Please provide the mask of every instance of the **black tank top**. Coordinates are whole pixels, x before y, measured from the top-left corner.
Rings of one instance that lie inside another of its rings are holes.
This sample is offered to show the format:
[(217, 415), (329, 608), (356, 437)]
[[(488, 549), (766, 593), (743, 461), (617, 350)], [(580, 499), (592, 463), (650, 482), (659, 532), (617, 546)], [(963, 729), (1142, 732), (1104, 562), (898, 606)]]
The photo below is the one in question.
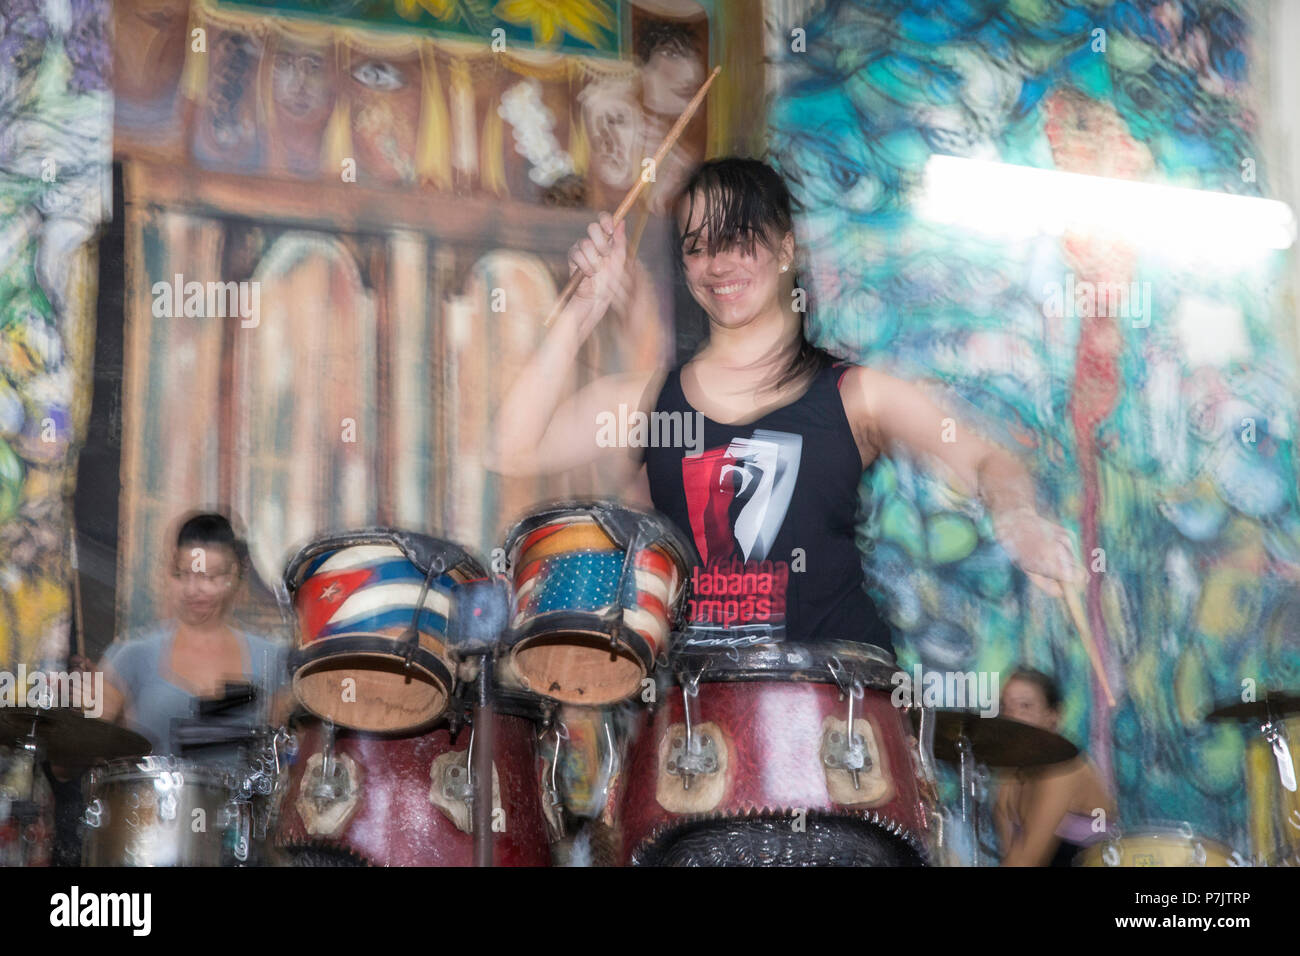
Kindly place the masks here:
[(664, 426), (672, 424), (684, 440), (644, 449), (652, 503), (695, 542), (702, 564), (694, 569), (686, 639), (693, 644), (741, 645), (774, 641), (850, 640), (873, 644), (893, 652), (889, 628), (867, 593), (855, 533), (862, 463), (839, 392), (839, 382), (850, 366), (841, 363), (822, 370), (801, 398), (743, 425), (726, 425), (710, 420), (689, 406), (680, 384), (680, 367), (669, 373), (654, 407), (659, 426), (651, 434), (674, 434)]

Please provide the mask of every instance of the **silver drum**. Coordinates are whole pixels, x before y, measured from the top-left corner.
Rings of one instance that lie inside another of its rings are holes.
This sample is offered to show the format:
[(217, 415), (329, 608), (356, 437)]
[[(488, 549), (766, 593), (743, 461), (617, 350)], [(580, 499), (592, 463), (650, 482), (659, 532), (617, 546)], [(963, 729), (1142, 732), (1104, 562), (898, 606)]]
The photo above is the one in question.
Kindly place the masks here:
[(233, 772), (172, 757), (149, 756), (144, 758), (114, 762), (91, 771), (87, 780), (88, 802), (84, 817), (83, 866), (218, 866), (231, 864), (238, 833), (239, 810), (235, 801), (239, 780)]

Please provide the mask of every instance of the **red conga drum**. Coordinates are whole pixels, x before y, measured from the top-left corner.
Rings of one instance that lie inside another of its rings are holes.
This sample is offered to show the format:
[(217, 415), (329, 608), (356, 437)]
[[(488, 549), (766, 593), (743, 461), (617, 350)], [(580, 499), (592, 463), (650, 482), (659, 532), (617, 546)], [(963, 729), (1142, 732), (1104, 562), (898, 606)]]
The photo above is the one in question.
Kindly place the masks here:
[(920, 782), (920, 758), (907, 711), (891, 704), (893, 657), (873, 646), (849, 642), (762, 644), (723, 652), (683, 649), (673, 657), (674, 685), (668, 681), (631, 746), (620, 804), (624, 862), (634, 865), (838, 865), (875, 866), (923, 865), (928, 862), (928, 816)]
[[(328, 724), (312, 720), (297, 731), (298, 746), (274, 830), (274, 845), (283, 863), (296, 866), (471, 866), (474, 862), (470, 768), (472, 727), (461, 722), (468, 718), (469, 706), (456, 700), (457, 733), (445, 723), (422, 735), (392, 736), (337, 729), (331, 734)], [(550, 837), (542, 803), (542, 765), (538, 762), (536, 742), (540, 727), (549, 719), (549, 707), (537, 697), (499, 687), (494, 696), (493, 864), (497, 866), (551, 866)]]
[(505, 545), (514, 585), (514, 607), (508, 643), (511, 664), (530, 691), (567, 703), (594, 706), (628, 699), (641, 690), (642, 682), (669, 651), (671, 635), (682, 615), (691, 566), (696, 562), (694, 546), (664, 516), (606, 501), (569, 501), (535, 508), (508, 532)]

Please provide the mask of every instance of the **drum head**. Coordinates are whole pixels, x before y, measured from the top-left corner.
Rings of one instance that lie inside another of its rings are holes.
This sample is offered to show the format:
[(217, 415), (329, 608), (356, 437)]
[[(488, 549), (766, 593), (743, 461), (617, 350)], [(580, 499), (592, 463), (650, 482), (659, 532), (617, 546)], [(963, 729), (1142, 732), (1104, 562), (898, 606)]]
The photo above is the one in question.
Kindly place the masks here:
[(618, 702), (636, 694), (648, 671), (641, 659), (622, 642), (612, 649), (608, 634), (568, 631), (547, 634), (518, 642), (512, 649), (510, 658), (520, 683), (525, 689), (565, 703), (595, 706)]
[[(658, 653), (666, 648), (688, 591), (686, 578), (695, 559), (695, 550), (666, 517), (654, 511), (627, 508), (611, 500), (565, 500), (535, 508), (509, 530), (505, 541), (515, 583), (514, 623), (509, 640), (511, 664), (525, 689), (567, 703), (598, 706), (628, 699), (638, 692)], [(634, 569), (623, 579), (633, 546), (639, 539)], [(628, 590), (617, 594), (620, 580)], [(531, 596), (526, 603), (522, 595), (531, 588)]]
[(407, 670), (404, 660), (392, 654), (357, 653), (324, 657), (300, 666), (293, 676), (293, 691), (299, 702), (314, 715), (349, 729), (381, 733), (407, 732), (430, 724), (442, 716), (448, 707), (450, 675), (442, 667), (414, 664)]

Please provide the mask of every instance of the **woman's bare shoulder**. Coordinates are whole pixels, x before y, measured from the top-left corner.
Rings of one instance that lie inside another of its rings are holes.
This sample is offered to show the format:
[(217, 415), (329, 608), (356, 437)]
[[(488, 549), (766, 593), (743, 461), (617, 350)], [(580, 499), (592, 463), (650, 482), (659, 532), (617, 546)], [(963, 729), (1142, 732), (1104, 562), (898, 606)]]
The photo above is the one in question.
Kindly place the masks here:
[(620, 393), (628, 405), (644, 410), (651, 410), (654, 406), (670, 371), (667, 366), (658, 366), (647, 369), (639, 369), (620, 374)]

